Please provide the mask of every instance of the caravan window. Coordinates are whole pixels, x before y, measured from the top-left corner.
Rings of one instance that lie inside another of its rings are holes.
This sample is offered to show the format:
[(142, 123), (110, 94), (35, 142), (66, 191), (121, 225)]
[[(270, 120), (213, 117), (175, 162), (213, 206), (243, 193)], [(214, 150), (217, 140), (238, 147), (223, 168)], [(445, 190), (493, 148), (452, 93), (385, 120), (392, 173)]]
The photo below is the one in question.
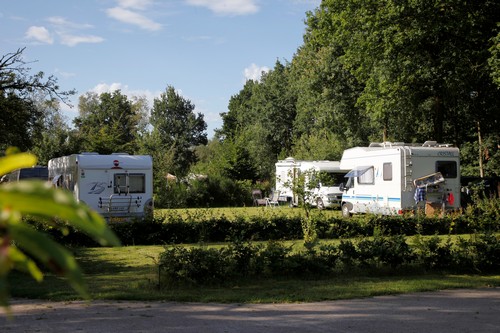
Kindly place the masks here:
[(130, 193), (144, 193), (146, 192), (145, 187), (145, 174), (129, 174)]
[(358, 176), (358, 183), (361, 184), (373, 184), (374, 182), (374, 169), (375, 168), (371, 167), (366, 170), (362, 174)]
[(436, 164), (436, 172), (440, 172), (442, 174), (444, 178), (457, 178), (458, 171), (457, 170), (457, 162), (455, 161), (437, 161)]
[[(114, 193), (145, 193), (145, 174), (132, 174), (120, 173), (114, 175)], [(128, 189), (126, 188), (128, 183)]]
[(388, 181), (392, 180), (393, 175), (392, 174), (392, 163), (384, 163), (383, 166), (383, 179), (384, 181)]

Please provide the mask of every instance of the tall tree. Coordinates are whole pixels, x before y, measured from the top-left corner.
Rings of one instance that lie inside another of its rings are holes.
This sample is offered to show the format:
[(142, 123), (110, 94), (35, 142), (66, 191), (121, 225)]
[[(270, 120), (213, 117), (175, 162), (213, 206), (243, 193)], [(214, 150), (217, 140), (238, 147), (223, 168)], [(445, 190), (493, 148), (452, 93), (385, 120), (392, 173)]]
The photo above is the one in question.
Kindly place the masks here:
[(158, 138), (158, 151), (169, 151), (173, 152), (173, 170), (164, 170), (164, 173), (169, 172), (181, 176), (186, 175), (190, 167), (196, 160), (196, 155), (194, 149), (197, 145), (207, 144), (206, 123), (204, 120), (203, 114), (194, 112), (195, 106), (188, 100), (179, 95), (175, 90), (173, 86), (168, 86), (165, 92), (155, 99), (151, 113), (150, 122), (153, 128), (153, 136)]
[(26, 48), (21, 48), (14, 52), (6, 54), (0, 58), (0, 150), (4, 150), (9, 146), (16, 146), (22, 150), (27, 150), (31, 149), (34, 143), (40, 139), (43, 129), (43, 120), (45, 116), (43, 108), (38, 108), (41, 104), (37, 99), (41, 98), (46, 100), (50, 103), (57, 101), (68, 103), (68, 97), (76, 93), (74, 90), (68, 91), (61, 91), (54, 76), (50, 76), (45, 79), (45, 75), (42, 71), (32, 75), (28, 63), (23, 60), (22, 54)]
[(84, 95), (80, 96), (79, 105), (79, 117), (74, 119), (74, 123), (78, 131), (78, 135), (82, 142), (82, 149), (88, 151), (92, 151), (104, 154), (109, 154), (115, 152), (121, 152), (134, 153), (137, 149), (137, 138), (142, 115), (140, 111), (142, 107), (134, 107), (134, 104), (124, 95), (118, 89), (112, 93), (103, 93), (99, 95), (95, 93), (89, 92)]
[[(339, 59), (345, 68), (349, 70), (364, 87), (357, 101), (373, 124), (379, 138), (394, 138), (407, 141), (432, 138), (441, 141), (452, 141), (458, 143), (457, 133), (469, 130), (474, 119), (481, 115), (471, 107), (470, 91), (480, 90), (482, 98), (490, 99), (496, 95), (491, 93), (491, 82), (487, 65), (491, 38), (497, 34), (496, 25), (500, 9), (497, 1), (486, 0), (471, 2), (460, 0), (440, 1), (350, 0), (324, 0), (316, 18), (327, 22), (320, 25), (323, 36), (330, 36), (330, 42), (342, 48)], [(499, 104), (490, 100), (487, 104), (489, 108), (480, 112), (494, 118)]]

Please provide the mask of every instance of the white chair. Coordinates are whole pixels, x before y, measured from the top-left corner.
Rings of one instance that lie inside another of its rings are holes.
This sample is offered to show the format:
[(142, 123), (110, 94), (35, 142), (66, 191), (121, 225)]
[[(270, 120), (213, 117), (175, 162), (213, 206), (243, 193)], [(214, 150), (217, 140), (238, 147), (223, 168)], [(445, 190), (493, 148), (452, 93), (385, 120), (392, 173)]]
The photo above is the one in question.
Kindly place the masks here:
[(270, 198), (266, 198), (266, 206), (273, 207), (277, 207), (279, 204), (279, 200), (278, 202), (279, 196), (279, 191), (273, 191), (272, 195)]

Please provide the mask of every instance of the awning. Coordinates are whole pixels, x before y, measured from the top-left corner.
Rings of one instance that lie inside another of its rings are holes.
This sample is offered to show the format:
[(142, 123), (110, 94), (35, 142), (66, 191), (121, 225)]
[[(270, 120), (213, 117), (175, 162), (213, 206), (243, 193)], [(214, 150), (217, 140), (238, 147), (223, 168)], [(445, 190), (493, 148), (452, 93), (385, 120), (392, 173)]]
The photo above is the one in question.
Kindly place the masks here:
[(362, 175), (368, 170), (374, 166), (358, 166), (354, 168), (345, 175), (346, 178), (353, 177), (358, 177)]

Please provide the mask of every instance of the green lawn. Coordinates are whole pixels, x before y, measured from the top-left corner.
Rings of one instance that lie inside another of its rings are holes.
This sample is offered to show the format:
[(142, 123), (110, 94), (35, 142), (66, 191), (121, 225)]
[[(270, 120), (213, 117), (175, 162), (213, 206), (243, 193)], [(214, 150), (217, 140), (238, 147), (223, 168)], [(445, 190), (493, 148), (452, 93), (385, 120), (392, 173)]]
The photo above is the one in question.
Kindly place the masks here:
[[(94, 299), (177, 301), (213, 302), (238, 302), (245, 303), (317, 301), (367, 297), (381, 295), (437, 290), (451, 288), (473, 288), (495, 286), (500, 286), (500, 276), (460, 275), (418, 275), (404, 274), (389, 276), (365, 276), (357, 274), (339, 274), (331, 278), (287, 279), (268, 279), (245, 281), (220, 287), (169, 287), (164, 285), (159, 290), (157, 268), (155, 261), (159, 253), (163, 251), (163, 246), (130, 246), (114, 248), (84, 248), (74, 250), (76, 257), (85, 273), (89, 291)], [(79, 298), (62, 278), (48, 274), (40, 285), (25, 274), (15, 273), (9, 277), (10, 289), (13, 297), (37, 298), (55, 300), (70, 300)]]
[[(205, 220), (209, 218), (217, 218), (224, 216), (231, 220), (239, 217), (249, 218), (247, 217), (262, 216), (304, 216), (305, 212), (303, 208), (293, 208), (286, 206), (279, 206), (274, 208), (262, 206), (264, 207), (239, 207), (217, 208), (197, 208), (175, 209), (155, 209), (155, 217), (163, 217), (176, 216), (181, 218), (184, 220)], [(341, 217), (341, 212), (338, 210), (329, 209), (323, 210), (312, 208), (311, 211), (314, 214), (321, 214), (326, 217)]]

